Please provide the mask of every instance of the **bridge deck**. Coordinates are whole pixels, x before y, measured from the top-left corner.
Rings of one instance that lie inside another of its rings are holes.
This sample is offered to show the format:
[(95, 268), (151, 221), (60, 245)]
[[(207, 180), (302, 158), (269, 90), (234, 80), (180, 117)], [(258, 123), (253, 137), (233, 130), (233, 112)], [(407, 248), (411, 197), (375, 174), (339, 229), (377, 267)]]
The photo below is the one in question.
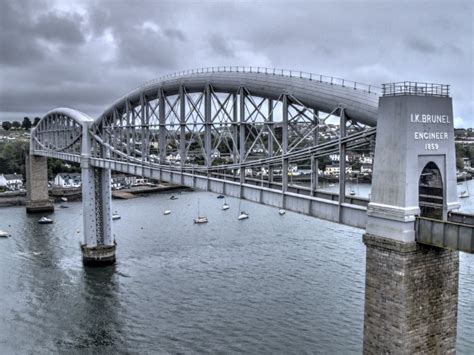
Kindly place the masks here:
[[(450, 216), (451, 221), (444, 221), (421, 217), (417, 217), (415, 226), (416, 230), (416, 241), (420, 243), (452, 250), (457, 250), (469, 253), (474, 253), (474, 215), (471, 215), (455, 213)], [(465, 223), (460, 223), (456, 221), (462, 221)]]

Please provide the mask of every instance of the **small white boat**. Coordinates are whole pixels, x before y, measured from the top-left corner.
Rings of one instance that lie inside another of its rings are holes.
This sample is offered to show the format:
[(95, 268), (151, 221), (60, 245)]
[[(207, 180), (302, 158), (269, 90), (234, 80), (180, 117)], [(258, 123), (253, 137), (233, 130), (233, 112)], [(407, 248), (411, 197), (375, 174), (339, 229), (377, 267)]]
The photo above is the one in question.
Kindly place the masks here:
[(356, 195), (355, 191), (353, 190), (351, 190), (349, 194), (352, 196)]
[(194, 223), (196, 224), (200, 224), (207, 223), (208, 221), (207, 217), (203, 216), (200, 216), (200, 201), (198, 198), (198, 214), (197, 218), (194, 219)]
[(0, 231), (0, 237), (3, 238), (8, 238), (10, 235), (8, 232), (1, 230)]
[(194, 218), (194, 223), (197, 224), (207, 223), (208, 221), (207, 217), (199, 216), (195, 219)]
[(461, 192), (460, 193), (458, 196), (460, 198), (465, 198), (469, 197), (469, 195), (468, 191), (465, 190)]
[(238, 216), (238, 220), (242, 220), (247, 219), (249, 218), (249, 214), (244, 211), (241, 211), (240, 215)]
[(226, 203), (224, 203), (222, 207), (222, 210), (228, 210), (229, 209), (229, 205)]
[(112, 215), (112, 220), (116, 220), (121, 219), (121, 216), (116, 212), (115, 211)]
[(172, 214), (171, 213), (171, 211), (169, 210), (165, 210), (163, 214), (166, 215)]
[(38, 222), (40, 224), (52, 224), (53, 222), (53, 220), (46, 217), (42, 217)]
[(327, 186), (332, 187), (336, 186), (332, 183), (331, 183)]
[(61, 197), (61, 201), (66, 202), (68, 202), (68, 199), (65, 197)]
[(287, 212), (283, 209), (280, 209), (279, 211), (279, 215), (283, 215)]
[(171, 197), (170, 195), (170, 200), (177, 200), (178, 198), (176, 196), (172, 195)]

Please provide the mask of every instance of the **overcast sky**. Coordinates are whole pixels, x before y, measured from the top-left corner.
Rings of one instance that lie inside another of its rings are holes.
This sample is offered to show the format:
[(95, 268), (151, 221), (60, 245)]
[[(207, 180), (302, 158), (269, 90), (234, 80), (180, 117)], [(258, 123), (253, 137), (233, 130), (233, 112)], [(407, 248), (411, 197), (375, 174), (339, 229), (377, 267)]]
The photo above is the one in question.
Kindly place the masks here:
[(54, 107), (73, 107), (95, 117), (117, 98), (147, 80), (184, 69), (222, 65), (264, 66), (308, 71), (378, 85), (382, 83), (407, 80), (450, 84), (454, 105), (455, 127), (474, 127), (473, 73), (474, 7), (471, 1), (385, 1), (379, 0), (349, 1), (173, 1), (89, 0), (0, 0), (0, 120), (20, 120), (25, 116), (41, 116)]

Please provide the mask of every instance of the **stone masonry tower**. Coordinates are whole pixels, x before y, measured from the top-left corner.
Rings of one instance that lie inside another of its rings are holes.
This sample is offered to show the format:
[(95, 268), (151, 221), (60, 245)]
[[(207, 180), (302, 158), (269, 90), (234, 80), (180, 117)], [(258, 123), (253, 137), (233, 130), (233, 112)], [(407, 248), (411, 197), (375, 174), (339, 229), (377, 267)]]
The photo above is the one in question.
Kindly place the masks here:
[(364, 337), (364, 354), (374, 354), (455, 353), (456, 335), (458, 280), (458, 252), (417, 244), (415, 240), (415, 217), (420, 214), (433, 218), (446, 219), (448, 212), (459, 207), (456, 190), (455, 152), (452, 103), (447, 85), (408, 82), (384, 84), (383, 94), (379, 101), (372, 195), (368, 210), (368, 219), (364, 241), (367, 247)]

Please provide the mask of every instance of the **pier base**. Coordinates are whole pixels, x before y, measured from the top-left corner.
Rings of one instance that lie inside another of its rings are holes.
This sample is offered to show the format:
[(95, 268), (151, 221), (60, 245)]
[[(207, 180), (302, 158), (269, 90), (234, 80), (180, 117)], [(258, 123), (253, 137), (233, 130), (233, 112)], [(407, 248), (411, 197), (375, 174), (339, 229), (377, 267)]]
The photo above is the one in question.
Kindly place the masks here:
[(54, 204), (49, 198), (48, 190), (47, 167), (47, 158), (45, 157), (30, 155), (26, 155), (26, 175), (27, 193), (26, 212), (29, 213), (50, 212), (54, 212)]
[(455, 354), (456, 349), (459, 260), (458, 252), (433, 247), (423, 246), (414, 242), (408, 243), (366, 234), (363, 238), (367, 248), (366, 261), (364, 340), (364, 354)]
[(83, 261), (84, 266), (90, 266), (94, 267), (105, 266), (114, 264), (116, 260), (115, 255), (116, 249), (116, 245), (99, 245), (92, 247), (87, 246), (83, 244), (81, 246)]
[(52, 201), (48, 200), (44, 201), (27, 201), (26, 206), (26, 212), (29, 213), (37, 213), (50, 212), (54, 212), (54, 205)]

